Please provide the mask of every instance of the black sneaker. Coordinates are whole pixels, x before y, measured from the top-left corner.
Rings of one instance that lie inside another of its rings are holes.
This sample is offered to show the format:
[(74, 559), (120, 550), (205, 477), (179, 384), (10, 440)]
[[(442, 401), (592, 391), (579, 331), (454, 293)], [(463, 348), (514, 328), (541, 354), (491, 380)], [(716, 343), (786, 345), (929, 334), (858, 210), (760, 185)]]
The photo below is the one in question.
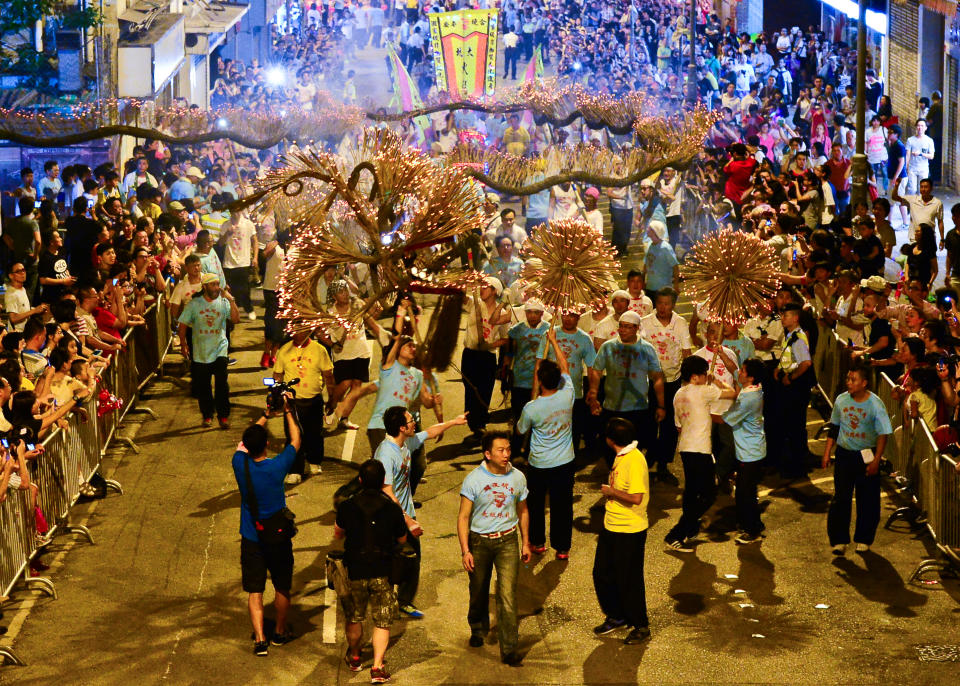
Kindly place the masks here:
[(253, 650), (255, 656), (268, 656), (268, 648), (269, 646), (268, 641), (264, 640), (264, 641), (255, 642)]
[(470, 647), (474, 647), (475, 648), (484, 646), (484, 636), (477, 633), (475, 633), (470, 636), (469, 643)]
[(624, 640), (624, 644), (629, 645), (633, 645), (641, 643), (649, 639), (651, 635), (649, 627), (640, 627), (636, 628), (633, 628)]
[(502, 656), (501, 662), (507, 665), (515, 667), (521, 666), (522, 660), (522, 656), (515, 652), (511, 652)]
[(282, 646), (292, 641), (295, 637), (291, 630), (287, 629), (283, 634), (274, 633), (270, 640), (270, 643), (275, 646)]
[(744, 532), (738, 535), (735, 539), (736, 543), (745, 545), (760, 542), (762, 541), (762, 536), (759, 534), (751, 534)]
[(608, 616), (602, 624), (593, 629), (594, 633), (599, 636), (608, 634), (622, 627), (626, 626), (626, 621), (617, 619), (609, 618)]

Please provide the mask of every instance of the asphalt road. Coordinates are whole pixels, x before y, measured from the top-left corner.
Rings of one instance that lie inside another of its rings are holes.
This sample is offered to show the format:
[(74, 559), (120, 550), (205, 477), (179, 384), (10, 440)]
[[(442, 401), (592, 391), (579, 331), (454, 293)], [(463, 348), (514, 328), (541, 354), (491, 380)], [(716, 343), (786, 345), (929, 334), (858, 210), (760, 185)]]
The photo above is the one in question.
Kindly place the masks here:
[[(763, 486), (767, 540), (745, 548), (732, 543), (733, 500), (723, 495), (710, 513), (695, 554), (665, 552), (660, 541), (679, 514), (679, 489), (656, 485), (650, 502), (651, 528), (646, 558), (646, 585), (653, 638), (642, 646), (624, 646), (617, 634), (598, 640), (589, 630), (602, 619), (593, 593), (591, 571), (600, 513), (594, 510), (605, 467), (587, 464), (576, 477), (574, 542), (570, 562), (558, 562), (549, 554), (520, 569), (521, 649), (527, 654), (522, 668), (501, 666), (493, 632), (482, 650), (467, 647), (467, 577), (462, 573), (455, 527), (460, 482), (480, 456), (460, 443), (465, 431), (457, 429), (430, 447), (427, 482), (421, 487), (424, 563), (417, 603), (426, 618), (396, 622), (387, 661), (397, 683), (597, 683), (951, 683), (956, 677), (956, 663), (921, 661), (919, 647), (955, 643), (960, 610), (960, 586), (950, 580), (935, 588), (904, 585), (917, 562), (927, 555), (926, 541), (915, 533), (881, 530), (872, 553), (834, 561), (827, 545), (824, 514), (833, 488), (829, 472), (814, 471), (810, 480), (788, 484), (772, 479)], [(262, 373), (258, 366), (262, 324), (243, 321), (235, 337), (240, 363), (229, 370), (235, 411), (231, 430), (199, 428), (199, 414), (175, 363), (148, 391), (144, 402), (158, 412), (159, 420), (133, 414), (122, 429), (142, 450), (115, 449), (106, 457), (105, 472), (123, 484), (124, 494), (78, 508), (76, 520), (88, 522), (97, 544), (58, 537), (49, 576), (57, 585), (57, 601), (21, 589), (5, 610), (18, 653), (29, 665), (0, 669), (0, 682), (24, 684), (247, 683), (364, 683), (369, 673), (352, 674), (343, 666), (343, 619), (324, 583), (323, 558), (332, 545), (332, 493), (370, 453), (362, 432), (341, 432), (327, 438), (324, 473), (288, 489), (288, 505), (297, 513), (301, 532), (296, 539), (293, 626), (300, 638), (263, 659), (253, 656), (245, 599), (239, 584), (239, 498), (229, 461), (242, 429), (263, 407)], [(462, 388), (450, 370), (441, 385), (448, 417), (462, 405)], [(370, 407), (368, 397), (354, 417), (361, 424)], [(883, 507), (892, 508), (896, 499), (886, 495)], [(811, 431), (820, 424), (811, 414)]]

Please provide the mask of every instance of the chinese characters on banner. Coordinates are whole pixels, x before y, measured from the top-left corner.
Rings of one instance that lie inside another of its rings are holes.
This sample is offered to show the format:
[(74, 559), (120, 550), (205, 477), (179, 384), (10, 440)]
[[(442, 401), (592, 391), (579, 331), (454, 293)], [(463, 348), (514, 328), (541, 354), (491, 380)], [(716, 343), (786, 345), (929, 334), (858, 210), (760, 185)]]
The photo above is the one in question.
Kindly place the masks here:
[(431, 45), (437, 86), (438, 90), (448, 92), (453, 100), (494, 95), (496, 77), (498, 21), (498, 9), (485, 10), (468, 10), (430, 14)]

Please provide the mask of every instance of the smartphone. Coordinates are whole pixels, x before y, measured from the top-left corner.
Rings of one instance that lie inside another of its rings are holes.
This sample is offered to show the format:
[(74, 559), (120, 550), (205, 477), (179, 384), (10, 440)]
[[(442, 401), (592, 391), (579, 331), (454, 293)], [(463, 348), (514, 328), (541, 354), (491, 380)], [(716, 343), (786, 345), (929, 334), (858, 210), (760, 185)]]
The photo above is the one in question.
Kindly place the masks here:
[(26, 447), (28, 451), (32, 451), (36, 449), (36, 445), (32, 443), (28, 443), (27, 442)]
[(0, 440), (0, 445), (1, 443), (4, 448), (9, 448), (9, 442), (7, 438), (3, 438), (1, 439)]
[(264, 377), (262, 380), (264, 386), (268, 386), (271, 387), (275, 385), (276, 384), (276, 380), (272, 377)]
[(111, 283), (115, 286), (117, 286), (119, 281), (119, 279), (118, 278), (114, 278)]
[(41, 207), (41, 202), (43, 201), (37, 200), (35, 203), (35, 208), (37, 208), (37, 209)]

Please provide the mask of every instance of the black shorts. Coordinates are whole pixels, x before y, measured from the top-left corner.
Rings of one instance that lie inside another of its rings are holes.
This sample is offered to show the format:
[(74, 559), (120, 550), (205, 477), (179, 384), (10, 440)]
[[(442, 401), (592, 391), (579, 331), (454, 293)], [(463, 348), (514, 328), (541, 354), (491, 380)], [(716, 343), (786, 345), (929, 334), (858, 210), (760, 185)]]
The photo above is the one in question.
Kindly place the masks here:
[(241, 538), (241, 549), (240, 553), (243, 590), (248, 593), (262, 593), (265, 588), (268, 570), (275, 590), (288, 593), (292, 585), (293, 561), (292, 540), (279, 544), (268, 545)]
[(370, 358), (364, 357), (359, 358), (334, 361), (333, 370), (335, 383), (338, 384), (348, 380), (358, 380), (364, 383), (369, 382), (369, 376)]

